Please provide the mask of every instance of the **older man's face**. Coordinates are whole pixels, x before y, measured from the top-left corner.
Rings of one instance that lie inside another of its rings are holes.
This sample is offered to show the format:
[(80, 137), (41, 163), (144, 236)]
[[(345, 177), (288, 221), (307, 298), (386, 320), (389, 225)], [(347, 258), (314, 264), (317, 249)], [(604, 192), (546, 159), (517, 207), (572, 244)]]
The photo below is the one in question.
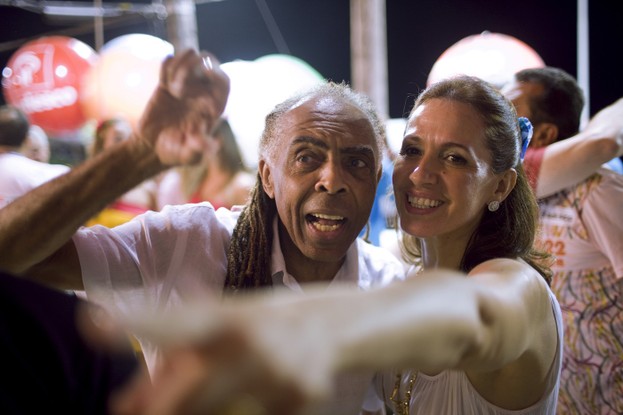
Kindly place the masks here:
[(292, 109), (281, 117), (277, 131), (277, 148), (268, 159), (259, 162), (265, 189), (269, 195), (275, 199), (281, 223), (287, 232), (281, 232), (281, 241), (286, 261), (310, 262), (310, 267), (323, 263), (332, 266), (342, 261), (349, 247), (367, 222), (374, 199), (378, 176), (377, 168), (380, 158), (373, 128), (366, 116), (356, 107), (334, 98), (313, 98)]

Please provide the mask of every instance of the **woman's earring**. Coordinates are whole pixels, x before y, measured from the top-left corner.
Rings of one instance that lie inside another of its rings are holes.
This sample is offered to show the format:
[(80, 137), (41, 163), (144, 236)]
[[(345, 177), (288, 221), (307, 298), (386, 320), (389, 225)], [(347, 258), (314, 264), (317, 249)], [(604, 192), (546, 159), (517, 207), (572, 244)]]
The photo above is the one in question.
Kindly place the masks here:
[(488, 206), (488, 210), (492, 212), (494, 212), (498, 210), (500, 205), (500, 202), (496, 200), (489, 202)]

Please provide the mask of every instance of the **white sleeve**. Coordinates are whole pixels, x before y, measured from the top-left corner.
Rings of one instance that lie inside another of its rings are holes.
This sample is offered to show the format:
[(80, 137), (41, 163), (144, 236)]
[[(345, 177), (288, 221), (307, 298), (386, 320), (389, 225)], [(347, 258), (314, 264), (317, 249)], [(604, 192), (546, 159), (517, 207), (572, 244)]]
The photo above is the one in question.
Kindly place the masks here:
[(227, 216), (224, 211), (217, 214), (209, 203), (193, 205), (170, 206), (159, 212), (147, 212), (113, 229), (98, 226), (80, 229), (73, 238), (79, 257), (85, 289), (90, 300), (94, 301), (118, 313), (130, 313), (134, 306), (149, 307), (164, 307), (206, 292), (220, 293), (224, 283), (227, 265), (227, 252), (235, 220), (223, 221), (218, 216)]

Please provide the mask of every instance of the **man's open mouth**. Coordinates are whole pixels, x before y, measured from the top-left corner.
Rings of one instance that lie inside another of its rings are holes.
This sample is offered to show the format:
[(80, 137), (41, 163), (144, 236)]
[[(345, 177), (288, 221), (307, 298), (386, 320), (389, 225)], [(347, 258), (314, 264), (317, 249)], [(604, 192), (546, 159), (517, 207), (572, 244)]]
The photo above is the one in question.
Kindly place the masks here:
[(329, 232), (337, 230), (341, 226), (345, 223), (346, 219), (341, 216), (321, 214), (308, 214), (306, 218), (316, 230), (323, 232)]

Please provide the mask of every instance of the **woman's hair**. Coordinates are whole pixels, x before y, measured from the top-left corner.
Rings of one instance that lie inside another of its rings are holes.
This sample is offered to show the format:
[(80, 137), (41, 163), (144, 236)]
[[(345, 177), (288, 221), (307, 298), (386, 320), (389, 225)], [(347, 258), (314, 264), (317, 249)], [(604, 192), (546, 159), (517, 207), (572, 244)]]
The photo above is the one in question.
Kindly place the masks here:
[[(468, 272), (482, 262), (496, 258), (521, 258), (538, 270), (549, 284), (551, 277), (551, 271), (548, 266), (549, 255), (534, 249), (534, 243), (538, 226), (538, 206), (533, 192), (529, 185), (520, 159), (521, 143), (521, 134), (515, 108), (496, 88), (479, 78), (467, 76), (458, 76), (434, 83), (417, 98), (411, 113), (430, 99), (443, 99), (455, 101), (470, 105), (478, 113), (485, 126), (485, 143), (490, 152), (492, 160), (491, 167), (494, 173), (501, 173), (513, 167), (517, 172), (516, 185), (502, 203), (497, 211), (491, 212), (483, 206), (484, 214), (480, 223), (467, 245), (460, 265), (461, 271)], [(421, 259), (420, 243), (416, 237), (404, 234), (402, 240), (402, 251), (404, 256), (417, 264)]]
[(222, 139), (222, 145), (218, 155), (218, 157), (222, 164), (222, 168), (224, 169), (233, 175), (240, 171), (249, 171), (242, 157), (236, 137), (228, 121), (223, 118), (217, 126), (212, 135)]
[[(238, 142), (229, 122), (225, 119), (221, 119), (211, 134), (215, 139), (220, 140), (221, 144), (218, 152), (216, 155), (220, 168), (227, 172), (232, 179), (237, 173), (242, 171), (246, 172), (250, 171), (243, 160)], [(195, 193), (208, 174), (207, 164), (203, 161), (196, 165), (184, 166), (179, 168), (182, 191), (185, 196), (189, 198)]]
[[(251, 192), (251, 200), (242, 212), (234, 230), (228, 254), (228, 269), (225, 284), (225, 290), (236, 291), (272, 285), (272, 277), (270, 273), (270, 265), (273, 235), (273, 222), (277, 212), (275, 201), (266, 194), (263, 188), (261, 177), (258, 172), (256, 184)], [(330, 97), (351, 104), (364, 113), (373, 127), (378, 148), (377, 171), (380, 167), (380, 156), (384, 150), (385, 136), (385, 128), (377, 114), (373, 103), (365, 96), (355, 92), (347, 85), (327, 82), (294, 96), (279, 104), (266, 116), (265, 127), (260, 140), (259, 157), (265, 160), (273, 158), (284, 146), (283, 140), (279, 136), (281, 117), (295, 107), (314, 98)]]

